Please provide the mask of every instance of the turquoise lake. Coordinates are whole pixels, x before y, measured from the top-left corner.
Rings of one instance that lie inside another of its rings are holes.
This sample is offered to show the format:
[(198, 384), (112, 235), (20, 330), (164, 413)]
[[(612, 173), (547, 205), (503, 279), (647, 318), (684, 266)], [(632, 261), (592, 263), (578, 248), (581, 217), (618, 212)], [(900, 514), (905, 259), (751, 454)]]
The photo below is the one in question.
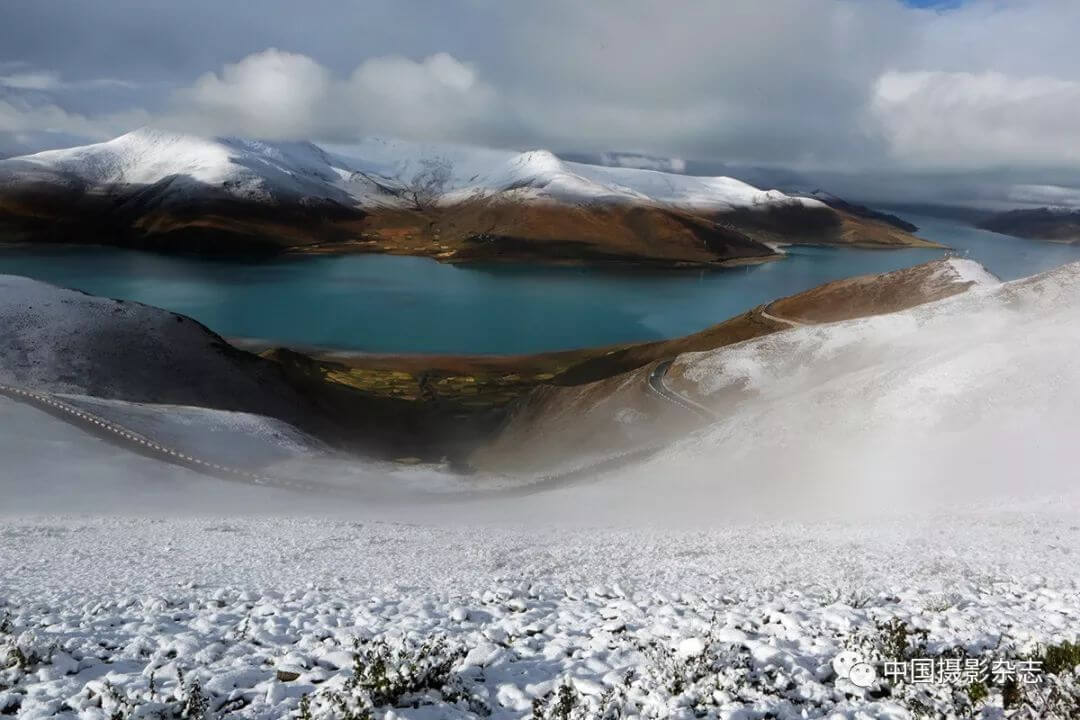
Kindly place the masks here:
[[(868, 250), (792, 247), (782, 262), (713, 271), (642, 271), (512, 265), (452, 266), (421, 258), (372, 255), (294, 257), (266, 260), (205, 259), (99, 247), (0, 248), (0, 273), (24, 275), (95, 294), (143, 302), (192, 316), (224, 336), (258, 339), (284, 345), (315, 346), (381, 353), (523, 353), (667, 338), (692, 333), (764, 302), (838, 278), (905, 267), (945, 255), (939, 250)], [(1080, 247), (1007, 237), (944, 220), (907, 215), (923, 236), (951, 247), (956, 254), (977, 260), (1003, 279), (1017, 278), (1080, 259)]]

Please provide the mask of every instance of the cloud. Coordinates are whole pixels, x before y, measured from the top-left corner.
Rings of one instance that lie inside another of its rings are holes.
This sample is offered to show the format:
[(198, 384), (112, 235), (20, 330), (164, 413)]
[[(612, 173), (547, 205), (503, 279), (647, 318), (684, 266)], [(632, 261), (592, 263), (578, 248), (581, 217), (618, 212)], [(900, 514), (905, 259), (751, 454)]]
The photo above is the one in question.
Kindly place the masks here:
[(316, 138), (326, 140), (353, 140), (367, 134), (386, 133), (417, 139), (480, 139), (474, 131), (488, 121), (497, 102), (494, 90), (478, 80), (475, 69), (442, 52), (418, 61), (398, 56), (368, 58), (345, 77), (338, 77), (309, 56), (269, 49), (225, 66), (220, 73), (208, 73), (174, 94), (171, 111), (161, 120), (165, 124), (212, 134), (237, 134), (268, 138)]
[(90, 117), (77, 113), (72, 113), (52, 103), (30, 103), (18, 98), (0, 98), (0, 133), (53, 133), (97, 139), (109, 138), (150, 121), (151, 115), (143, 110), (133, 110)]
[[(462, 7), (462, 27), (474, 21), (489, 29), (474, 61), (442, 50), (421, 56), (389, 55), (369, 57), (345, 71), (324, 66), (314, 56), (277, 50), (260, 51), (206, 75), (176, 93), (170, 124), (200, 130), (275, 137), (298, 136), (346, 142), (370, 134), (517, 147), (546, 147), (567, 153), (617, 149), (646, 155), (714, 157), (732, 161), (822, 165), (846, 162), (853, 154), (877, 152), (874, 136), (851, 132), (851, 118), (861, 112), (874, 79), (902, 44), (906, 29), (886, 27), (904, 9), (882, 10), (834, 0), (778, 0), (765, 12), (756, 0), (663, 8), (637, 0), (617, 4), (556, 2), (553, 7), (488, 6), (484, 18), (474, 18)], [(815, 62), (791, 62), (795, 49)]]
[[(914, 8), (896, 0), (691, 0), (662, 6), (648, 0), (551, 0), (542, 4), (480, 0), (432, 3), (421, 0), (368, 0), (364, 3), (295, 5), (284, 0), (264, 0), (261, 13), (204, 0), (165, 4), (103, 0), (77, 15), (50, 3), (15, 4), (0, 28), (0, 45), (9, 59), (0, 62), (0, 100), (54, 108), (52, 124), (90, 127), (96, 137), (123, 113), (191, 132), (350, 142), (371, 134), (522, 149), (539, 147), (580, 155), (614, 151), (629, 155), (684, 158), (689, 166), (787, 167), (809, 172), (939, 172), (1008, 167), (1018, 170), (1080, 168), (1077, 137), (1066, 121), (1077, 114), (1075, 85), (1080, 82), (1080, 44), (1074, 42), (1080, 7), (1076, 0), (984, 0), (935, 9)], [(1072, 179), (1027, 177), (1015, 184), (1073, 184)]]
[(134, 89), (138, 84), (115, 78), (94, 78), (78, 81), (65, 81), (58, 72), (47, 70), (26, 70), (0, 76), (0, 87), (18, 90), (41, 91), (52, 91), (64, 89), (90, 89), (106, 87), (119, 87)]
[(344, 133), (400, 134), (415, 140), (466, 140), (481, 141), (485, 130), (494, 125), (499, 113), (511, 113), (510, 109), (501, 103), (495, 89), (480, 80), (474, 68), (446, 53), (437, 53), (419, 61), (399, 56), (392, 56), (369, 59), (356, 68), (340, 89), (349, 118), (341, 127)]
[(1080, 115), (1080, 82), (1049, 77), (1017, 77), (996, 72), (978, 73), (956, 72), (888, 72), (877, 80), (870, 108), (871, 123), (886, 139), (892, 158), (901, 166), (928, 168), (970, 169), (999, 166), (1080, 166), (1080, 126), (1075, 122)]
[(331, 81), (328, 71), (312, 59), (302, 55), (270, 49), (263, 52), (249, 56), (234, 64), (226, 65), (220, 73), (207, 73), (198, 78), (192, 86), (175, 93), (176, 123), (213, 132), (223, 130), (240, 134), (268, 137), (303, 135), (314, 129), (323, 105), (328, 97)]
[(31, 71), (29, 72), (21, 72), (0, 76), (0, 86), (17, 89), (28, 90), (49, 90), (61, 87), (61, 81), (58, 73), (46, 71)]
[(686, 173), (687, 165), (684, 159), (677, 157), (670, 157), (666, 158), (627, 153), (607, 152), (599, 155), (595, 160), (603, 165), (610, 166), (653, 170), (676, 173)]
[(111, 113), (90, 116), (69, 111), (53, 103), (14, 95), (0, 98), (0, 157), (29, 153), (60, 146), (68, 146), (82, 142), (105, 140), (151, 121), (151, 114), (141, 109), (132, 109)]

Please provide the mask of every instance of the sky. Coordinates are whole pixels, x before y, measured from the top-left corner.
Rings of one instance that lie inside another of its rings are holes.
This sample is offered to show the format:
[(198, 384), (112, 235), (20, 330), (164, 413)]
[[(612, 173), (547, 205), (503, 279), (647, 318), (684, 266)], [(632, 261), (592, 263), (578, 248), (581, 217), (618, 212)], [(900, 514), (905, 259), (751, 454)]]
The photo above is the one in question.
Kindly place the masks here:
[(4, 3), (0, 13), (0, 156), (109, 138), (145, 124), (192, 132), (347, 143), (368, 135), (521, 149), (542, 147), (564, 154), (638, 154), (677, 159), (676, 167), (783, 168), (866, 187), (941, 178), (943, 184), (985, 184), (999, 195), (1046, 186), (1051, 197), (1080, 194), (1080, 57), (1080, 4), (1074, 0), (768, 0), (693, 0), (663, 4), (642, 0), (503, 2), (499, 0), (327, 0), (221, 3), (214, 0), (102, 0), (91, 2), (37, 0), (33, 3)]

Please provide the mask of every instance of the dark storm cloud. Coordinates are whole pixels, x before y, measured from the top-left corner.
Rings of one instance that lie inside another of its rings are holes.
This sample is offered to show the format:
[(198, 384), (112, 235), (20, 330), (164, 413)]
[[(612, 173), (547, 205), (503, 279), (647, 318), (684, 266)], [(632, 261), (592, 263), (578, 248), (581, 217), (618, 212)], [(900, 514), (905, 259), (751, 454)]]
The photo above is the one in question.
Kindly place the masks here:
[(211, 2), (108, 0), (81, 3), (40, 0), (33, 3), (5, 3), (0, 15), (0, 152), (80, 137), (100, 139), (148, 122), (192, 131), (347, 141), (370, 134), (582, 153), (611, 150), (744, 165), (785, 166), (804, 170), (951, 173), (1003, 168), (1054, 168), (1065, 173), (1080, 166), (1080, 49), (1071, 35), (1080, 23), (1080, 4), (1067, 0), (976, 0), (944, 11), (919, 9), (891, 0), (695, 0), (664, 4), (640, 0), (524, 3), (471, 0), (440, 2), (414, 0)]

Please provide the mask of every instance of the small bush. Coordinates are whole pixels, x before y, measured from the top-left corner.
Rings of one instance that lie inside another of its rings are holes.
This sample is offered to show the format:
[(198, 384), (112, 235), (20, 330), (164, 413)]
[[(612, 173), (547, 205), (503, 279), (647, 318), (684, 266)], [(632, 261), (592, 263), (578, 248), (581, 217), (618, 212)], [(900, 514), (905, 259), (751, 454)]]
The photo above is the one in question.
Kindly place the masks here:
[(393, 649), (384, 639), (365, 643), (357, 641), (355, 645), (356, 651), (352, 676), (346, 685), (347, 689), (365, 692), (374, 706), (396, 705), (407, 695), (430, 690), (441, 691), (449, 686), (453, 672), (453, 668), (466, 654), (464, 648), (449, 648), (444, 638), (428, 639), (414, 648), (403, 645)]
[(598, 698), (587, 698), (582, 696), (569, 681), (564, 681), (558, 688), (542, 698), (535, 699), (532, 706), (532, 720), (620, 720), (624, 717), (623, 710), (625, 702), (625, 684), (629, 679), (629, 675), (621, 688), (610, 688)]
[(417, 706), (441, 700), (450, 703), (465, 703), (474, 713), (487, 714), (491, 711), (482, 700), (467, 693), (464, 680), (453, 670), (467, 652), (462, 646), (450, 646), (443, 637), (437, 637), (415, 644), (405, 641), (393, 646), (385, 639), (370, 641), (355, 640), (353, 672), (340, 691), (327, 690), (312, 697), (301, 709), (310, 717), (334, 717), (343, 720), (368, 720), (373, 717), (377, 708)]
[(209, 708), (209, 699), (203, 694), (200, 681), (196, 678), (187, 684), (178, 686), (178, 701), (180, 712), (180, 717), (189, 720), (203, 720)]
[(877, 634), (876, 643), (884, 659), (897, 662), (908, 660), (914, 657), (925, 657), (928, 634), (927, 630), (917, 630), (911, 628), (897, 617), (887, 622), (877, 624)]
[(1080, 642), (1076, 643), (1066, 641), (1060, 644), (1046, 647), (1042, 654), (1042, 667), (1046, 673), (1055, 675), (1070, 674), (1080, 663)]
[(571, 683), (564, 681), (555, 691), (543, 698), (534, 699), (532, 710), (532, 717), (536, 720), (575, 720), (575, 711), (580, 705), (580, 696), (574, 688)]

